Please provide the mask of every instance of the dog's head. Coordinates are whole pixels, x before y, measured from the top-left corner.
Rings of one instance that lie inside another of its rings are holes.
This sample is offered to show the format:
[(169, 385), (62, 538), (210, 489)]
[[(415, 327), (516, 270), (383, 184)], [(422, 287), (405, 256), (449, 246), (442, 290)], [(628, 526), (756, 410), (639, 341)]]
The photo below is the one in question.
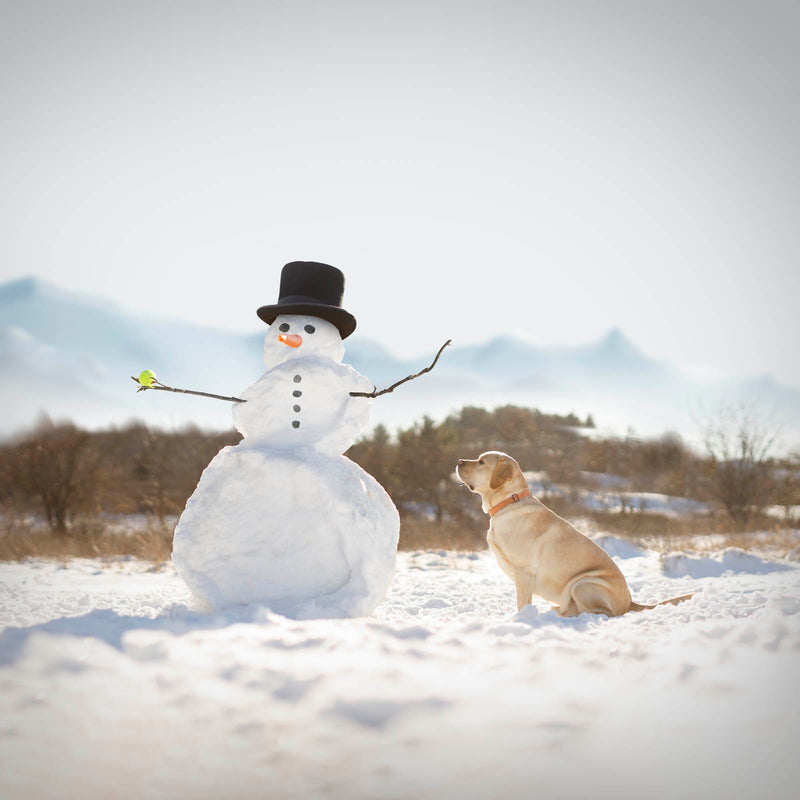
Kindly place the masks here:
[(456, 469), (457, 476), (467, 487), (471, 491), (480, 495), (485, 505), (496, 495), (513, 492), (521, 487), (516, 484), (521, 484), (522, 488), (528, 488), (518, 463), (510, 456), (504, 453), (496, 451), (491, 451), (482, 454), (475, 460), (459, 459)]

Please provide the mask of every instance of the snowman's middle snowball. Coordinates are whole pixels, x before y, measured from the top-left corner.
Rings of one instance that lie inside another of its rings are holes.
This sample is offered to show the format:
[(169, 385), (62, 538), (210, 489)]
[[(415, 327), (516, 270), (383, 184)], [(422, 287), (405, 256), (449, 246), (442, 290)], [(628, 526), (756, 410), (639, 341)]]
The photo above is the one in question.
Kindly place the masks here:
[[(313, 317), (286, 315), (277, 318), (266, 334), (264, 350), (265, 374), (240, 395), (247, 403), (239, 403), (233, 409), (234, 422), (238, 430), (249, 439), (273, 448), (284, 449), (310, 445), (324, 454), (339, 455), (350, 447), (368, 423), (371, 400), (350, 397), (350, 391), (369, 391), (372, 387), (370, 381), (348, 365), (339, 363), (344, 355), (344, 347), (337, 329), (330, 323)], [(301, 347), (287, 347), (280, 337), (301, 336), (294, 331), (304, 331)]]

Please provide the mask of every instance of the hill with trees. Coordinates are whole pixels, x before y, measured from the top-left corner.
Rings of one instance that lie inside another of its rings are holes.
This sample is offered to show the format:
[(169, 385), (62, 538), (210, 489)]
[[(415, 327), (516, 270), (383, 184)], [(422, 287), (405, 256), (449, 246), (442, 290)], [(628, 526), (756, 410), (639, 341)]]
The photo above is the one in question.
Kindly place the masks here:
[[(695, 452), (673, 433), (654, 439), (598, 437), (593, 418), (551, 414), (516, 406), (487, 409), (467, 406), (438, 423), (427, 417), (393, 435), (380, 425), (346, 453), (384, 485), (402, 514), (401, 548), (434, 548), (473, 549), (485, 547), (486, 520), (475, 497), (454, 478), (457, 458), (472, 458), (487, 450), (505, 450), (517, 459), (546, 503), (566, 517), (592, 517), (603, 527), (627, 532), (666, 535), (677, 532), (762, 529), (780, 524), (764, 513), (769, 505), (784, 508), (784, 526), (794, 524), (800, 501), (800, 457), (773, 457), (769, 432), (747, 413), (708, 423), (705, 452)], [(43, 419), (37, 427), (0, 447), (0, 558), (16, 558), (32, 555), (131, 553), (157, 559), (169, 557), (173, 525), (206, 465), (222, 447), (239, 442), (238, 432), (209, 433), (190, 426), (177, 432), (154, 431), (140, 423), (93, 432)], [(642, 497), (681, 497), (698, 513), (678, 518), (648, 507)], [(601, 486), (614, 501), (590, 508), (580, 499)]]

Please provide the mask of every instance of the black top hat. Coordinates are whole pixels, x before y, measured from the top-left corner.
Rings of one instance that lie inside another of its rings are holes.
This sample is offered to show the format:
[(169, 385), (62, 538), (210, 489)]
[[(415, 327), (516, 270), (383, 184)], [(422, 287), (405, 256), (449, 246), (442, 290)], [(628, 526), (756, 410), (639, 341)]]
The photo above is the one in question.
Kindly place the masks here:
[(257, 311), (258, 316), (267, 324), (271, 324), (278, 316), (295, 314), (314, 316), (328, 321), (335, 325), (343, 339), (350, 335), (356, 328), (356, 320), (352, 315), (341, 307), (345, 281), (343, 273), (335, 267), (322, 263), (297, 261), (288, 263), (284, 266), (281, 275), (279, 298), (277, 304), (261, 306)]

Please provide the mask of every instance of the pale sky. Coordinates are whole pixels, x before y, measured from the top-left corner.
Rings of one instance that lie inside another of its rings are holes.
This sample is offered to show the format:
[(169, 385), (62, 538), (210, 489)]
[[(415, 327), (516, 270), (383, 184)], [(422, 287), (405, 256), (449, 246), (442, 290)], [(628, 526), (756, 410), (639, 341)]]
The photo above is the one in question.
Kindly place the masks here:
[(407, 357), (434, 350), (448, 336), (465, 345), (508, 332), (545, 345), (583, 343), (617, 325), (651, 356), (734, 376), (765, 372), (800, 386), (798, 241), (800, 109), (798, 90), (799, 3), (743, 2), (422, 2), (28, 2), (0, 0), (0, 177), (0, 281), (33, 274), (70, 289), (101, 295), (149, 313), (251, 332), (262, 330), (255, 307), (277, 301), (280, 268), (290, 260), (320, 260), (340, 266), (347, 278), (344, 306), (358, 319), (358, 332)]

